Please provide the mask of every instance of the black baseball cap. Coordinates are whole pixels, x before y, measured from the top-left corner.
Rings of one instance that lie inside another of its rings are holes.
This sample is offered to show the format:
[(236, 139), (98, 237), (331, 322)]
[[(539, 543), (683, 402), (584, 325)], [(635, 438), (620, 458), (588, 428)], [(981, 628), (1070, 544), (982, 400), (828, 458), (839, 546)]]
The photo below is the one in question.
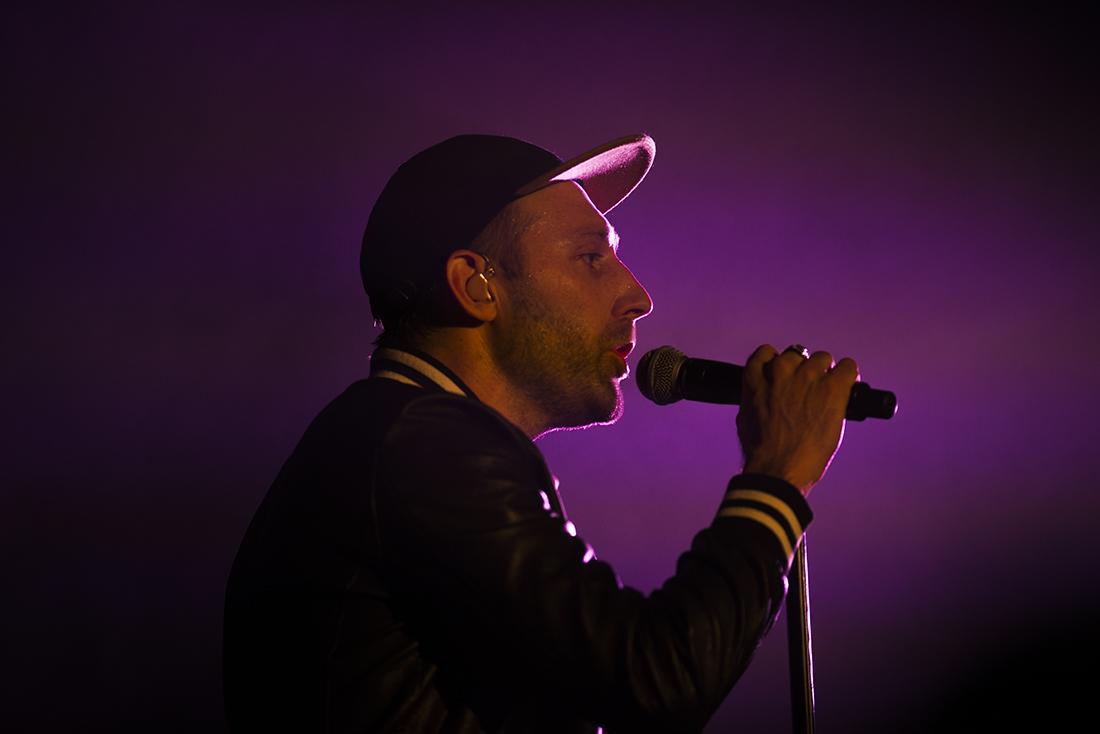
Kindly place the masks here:
[(655, 155), (655, 143), (648, 135), (638, 134), (615, 139), (566, 161), (539, 146), (512, 137), (470, 134), (449, 138), (413, 156), (397, 169), (375, 202), (365, 230), (360, 257), (360, 271), (374, 317), (385, 324), (410, 306), (417, 298), (442, 281), (444, 264), (454, 250), (469, 247), (486, 225), (512, 201), (559, 181), (578, 181), (601, 214), (610, 211), (633, 191), (649, 170)]

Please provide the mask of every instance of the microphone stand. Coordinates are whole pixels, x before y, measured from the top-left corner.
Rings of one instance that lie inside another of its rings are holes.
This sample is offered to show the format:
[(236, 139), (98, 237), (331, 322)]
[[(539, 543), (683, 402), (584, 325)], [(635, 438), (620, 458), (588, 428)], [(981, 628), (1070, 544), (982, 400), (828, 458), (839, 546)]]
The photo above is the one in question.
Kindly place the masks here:
[(812, 734), (814, 730), (814, 701), (812, 649), (808, 587), (806, 539), (805, 533), (796, 549), (790, 577), (790, 587), (786, 601), (792, 721), (793, 734)]

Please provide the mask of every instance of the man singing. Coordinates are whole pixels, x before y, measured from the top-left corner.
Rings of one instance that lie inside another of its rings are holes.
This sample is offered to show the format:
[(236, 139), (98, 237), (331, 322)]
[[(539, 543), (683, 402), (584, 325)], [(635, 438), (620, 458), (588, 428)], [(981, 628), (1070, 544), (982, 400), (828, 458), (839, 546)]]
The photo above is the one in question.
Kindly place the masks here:
[(852, 360), (762, 346), (747, 361), (737, 430), (745, 457), (744, 472), (715, 492), (716, 516), (680, 558), (675, 575), (648, 597), (621, 584), (566, 521), (553, 478), (532, 439), (556, 429), (614, 422), (622, 412), (621, 389), (638, 322), (653, 308), (648, 294), (618, 257), (618, 236), (605, 216), (641, 182), (653, 160), (655, 145), (645, 134), (615, 140), (566, 162), (533, 144), (506, 137), (464, 134), (416, 154), (398, 169), (376, 201), (363, 238), (360, 268), (373, 313), (383, 326), (368, 378), (352, 385), (313, 421), (261, 504), (240, 548), (227, 589), (224, 659), (226, 712), (233, 731), (373, 732), (699, 732), (732, 687), (781, 608), (793, 551), (812, 516), (803, 496), (820, 479), (840, 443), (846, 402), (858, 369)]

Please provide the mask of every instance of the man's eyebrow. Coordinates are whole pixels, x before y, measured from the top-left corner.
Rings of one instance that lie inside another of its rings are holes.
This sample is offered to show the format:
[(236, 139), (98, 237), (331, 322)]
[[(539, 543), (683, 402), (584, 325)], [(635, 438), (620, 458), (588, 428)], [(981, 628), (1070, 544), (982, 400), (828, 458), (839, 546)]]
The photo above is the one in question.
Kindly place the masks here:
[(620, 242), (620, 236), (613, 226), (606, 227), (608, 228), (585, 230), (578, 234), (582, 237), (594, 237), (609, 242), (613, 250), (617, 252)]

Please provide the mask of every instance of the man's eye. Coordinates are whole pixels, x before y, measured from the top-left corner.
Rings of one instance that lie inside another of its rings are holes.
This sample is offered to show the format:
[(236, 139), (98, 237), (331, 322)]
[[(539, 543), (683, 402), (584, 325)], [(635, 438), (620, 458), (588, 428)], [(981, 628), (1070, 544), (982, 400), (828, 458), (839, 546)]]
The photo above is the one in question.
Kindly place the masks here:
[(588, 265), (593, 266), (599, 261), (603, 259), (605, 253), (599, 252), (592, 252), (590, 253), (586, 253), (580, 256)]

